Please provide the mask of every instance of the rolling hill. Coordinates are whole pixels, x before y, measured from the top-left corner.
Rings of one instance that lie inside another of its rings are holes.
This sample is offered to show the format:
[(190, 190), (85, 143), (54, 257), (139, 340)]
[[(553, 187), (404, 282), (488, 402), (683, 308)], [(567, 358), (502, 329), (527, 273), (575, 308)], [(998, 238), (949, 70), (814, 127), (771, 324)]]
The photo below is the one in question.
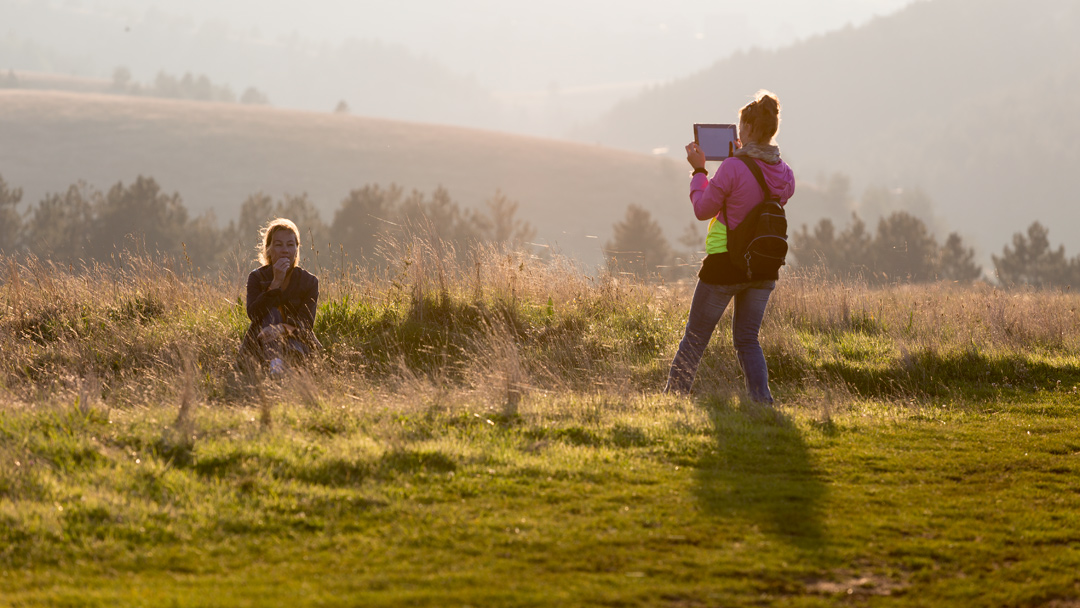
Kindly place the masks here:
[(685, 166), (672, 160), (595, 146), (469, 129), (261, 107), (61, 92), (0, 90), (0, 173), (10, 185), (25, 189), (24, 203), (34, 203), (48, 192), (61, 191), (80, 179), (103, 189), (119, 181), (129, 182), (140, 174), (154, 177), (166, 191), (177, 191), (192, 212), (213, 209), (221, 221), (233, 219), (246, 196), (261, 191), (274, 196), (307, 191), (327, 221), (349, 190), (371, 183), (430, 191), (442, 184), (463, 206), (477, 206), (499, 189), (521, 203), (520, 216), (536, 225), (539, 240), (591, 264), (602, 260), (600, 247), (628, 204), (635, 203), (650, 210), (672, 237), (687, 223)]
[(1036, 219), (1052, 227), (1051, 239), (1065, 244), (1071, 255), (1080, 248), (1080, 236), (1061, 227), (1080, 224), (1080, 211), (1072, 177), (1080, 158), (1080, 50), (1080, 5), (1073, 0), (934, 0), (915, 3), (893, 15), (818, 37), (775, 51), (756, 51), (734, 55), (693, 76), (657, 87), (617, 106), (601, 120), (576, 134), (580, 139), (642, 152), (664, 146), (678, 152), (690, 137), (692, 122), (733, 122), (737, 111), (760, 87), (778, 92), (785, 110), (779, 139), (787, 159), (804, 178), (841, 171), (852, 178), (857, 193), (867, 186), (923, 189), (936, 204), (931, 224), (957, 231), (980, 247), (984, 259)]
[(18, 70), (9, 69), (0, 73), (0, 88), (40, 90), (63, 91), (89, 93), (105, 93), (109, 91), (111, 81), (104, 79), (81, 77), (55, 73)]

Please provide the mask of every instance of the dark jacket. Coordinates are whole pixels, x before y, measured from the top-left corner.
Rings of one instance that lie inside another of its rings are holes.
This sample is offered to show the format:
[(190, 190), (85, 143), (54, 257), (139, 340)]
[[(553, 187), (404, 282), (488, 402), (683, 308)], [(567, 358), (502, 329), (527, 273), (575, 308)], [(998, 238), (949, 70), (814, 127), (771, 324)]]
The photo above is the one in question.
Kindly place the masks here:
[(268, 289), (274, 277), (271, 265), (265, 265), (252, 271), (248, 276), (246, 307), (251, 323), (244, 337), (240, 350), (241, 355), (258, 355), (260, 351), (257, 338), (267, 316), (273, 311), (279, 311), (284, 322), (297, 328), (297, 336), (309, 349), (321, 347), (312, 330), (316, 314), (319, 294), (318, 279), (312, 274), (299, 267), (294, 268), (285, 288)]

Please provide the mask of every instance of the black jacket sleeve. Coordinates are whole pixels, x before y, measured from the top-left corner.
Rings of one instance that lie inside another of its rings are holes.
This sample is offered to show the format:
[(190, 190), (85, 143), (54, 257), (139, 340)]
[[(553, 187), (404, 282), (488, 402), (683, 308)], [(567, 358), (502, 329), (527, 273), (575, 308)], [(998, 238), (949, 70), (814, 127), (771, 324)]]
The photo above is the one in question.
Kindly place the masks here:
[(249, 275), (247, 285), (247, 296), (246, 305), (247, 313), (251, 321), (258, 323), (270, 308), (281, 304), (282, 290), (278, 289), (266, 290), (268, 283), (263, 280), (261, 269), (255, 269)]

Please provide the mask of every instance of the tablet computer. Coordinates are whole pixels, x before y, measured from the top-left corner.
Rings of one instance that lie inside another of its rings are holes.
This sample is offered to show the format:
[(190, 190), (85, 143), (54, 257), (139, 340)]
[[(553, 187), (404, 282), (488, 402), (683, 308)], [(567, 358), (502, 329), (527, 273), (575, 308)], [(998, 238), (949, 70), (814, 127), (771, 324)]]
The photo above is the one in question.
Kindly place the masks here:
[(694, 140), (699, 146), (705, 155), (707, 161), (721, 161), (733, 155), (737, 136), (736, 124), (694, 124)]

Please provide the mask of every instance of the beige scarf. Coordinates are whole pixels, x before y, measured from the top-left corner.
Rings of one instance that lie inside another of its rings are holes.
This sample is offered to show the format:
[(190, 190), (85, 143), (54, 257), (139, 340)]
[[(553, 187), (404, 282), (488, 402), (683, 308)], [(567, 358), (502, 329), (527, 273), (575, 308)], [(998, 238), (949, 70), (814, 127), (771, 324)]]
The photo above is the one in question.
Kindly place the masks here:
[(743, 146), (735, 151), (735, 156), (747, 156), (761, 160), (769, 164), (777, 164), (781, 160), (779, 147), (775, 145), (752, 143)]

